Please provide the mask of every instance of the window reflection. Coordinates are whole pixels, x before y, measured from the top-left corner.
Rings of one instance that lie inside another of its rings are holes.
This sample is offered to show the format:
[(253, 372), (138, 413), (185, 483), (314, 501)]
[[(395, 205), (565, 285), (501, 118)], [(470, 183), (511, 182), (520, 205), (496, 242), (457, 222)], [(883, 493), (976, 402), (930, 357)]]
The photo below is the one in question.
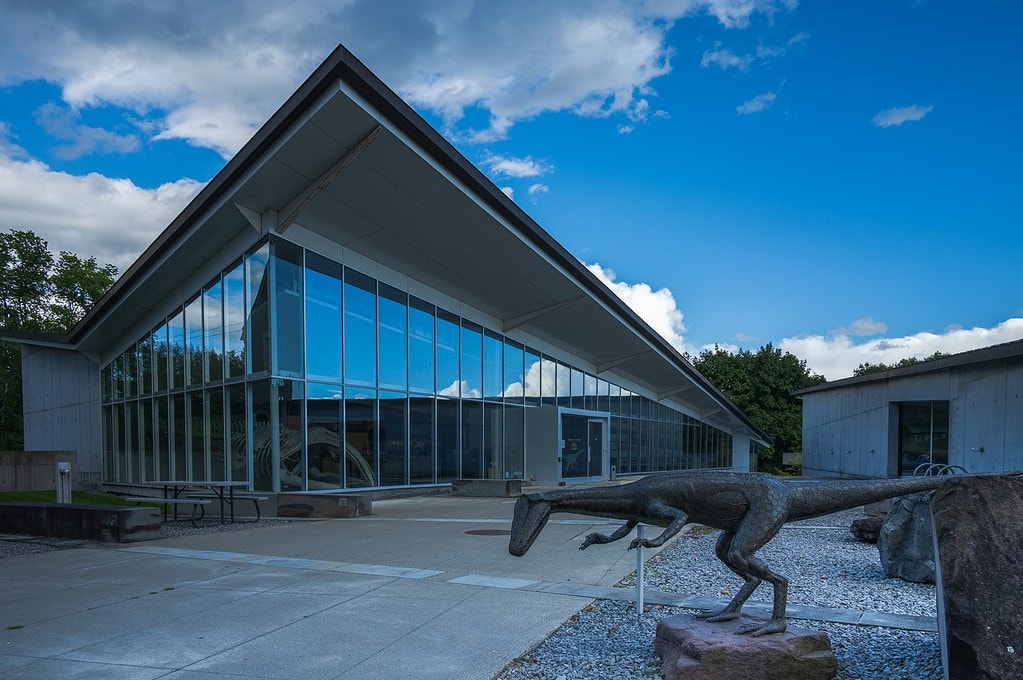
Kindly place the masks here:
[(275, 370), (278, 374), (296, 377), (302, 377), (304, 352), (303, 341), (303, 302), (302, 248), (284, 241), (275, 240), (273, 263), (275, 272), (274, 281), (275, 296), (274, 325)]
[(307, 377), (340, 381), (342, 376), (342, 265), (308, 252), (306, 275), (307, 370)]
[(482, 327), (467, 321), (463, 320), (461, 334), (461, 398), (482, 398)]
[(381, 391), (379, 397), (379, 429), (380, 485), (408, 485), (408, 473), (407, 469), (408, 453), (407, 449), (408, 435), (406, 430), (407, 414), (407, 400), (405, 394)]
[(435, 307), (423, 301), (411, 296), (409, 311), (409, 387), (411, 391), (431, 394), (435, 393), (434, 368), (435, 364), (434, 351), (434, 323)]
[(407, 387), (407, 352), (408, 344), (407, 323), (408, 311), (406, 294), (390, 286), (381, 283), (379, 301), (379, 364), (380, 368), (379, 387), (404, 391)]
[(185, 377), (187, 386), (197, 386), (203, 384), (204, 374), (204, 358), (202, 324), (203, 319), (202, 302), (201, 296), (197, 296), (185, 306), (184, 313), (186, 355)]
[(459, 401), (451, 399), (437, 399), (437, 482), (449, 482), (459, 477), (459, 440), (460, 436), (459, 417)]
[(341, 488), (343, 484), (342, 441), (344, 390), (339, 384), (331, 384), (307, 383), (307, 420), (308, 490), (324, 490)]
[(376, 394), (375, 390), (355, 388), (345, 388), (345, 475), (348, 488), (367, 487), (377, 486), (377, 431)]
[(459, 380), (459, 333), (458, 318), (450, 313), (438, 309), (436, 325), (436, 364), (437, 376), (436, 380), (437, 392), (440, 396), (456, 397), (460, 396)]
[(376, 368), (377, 364), (376, 343), (376, 284), (374, 280), (346, 267), (344, 289), (344, 356), (345, 378), (348, 383), (372, 386), (376, 384)]
[(499, 335), (488, 330), (484, 333), (483, 344), (483, 396), (487, 399), (499, 399), (503, 397), (505, 384), (504, 379), (503, 363), (504, 345)]
[(291, 380), (283, 380), (277, 389), (279, 434), (280, 482), (281, 491), (299, 491), (305, 489), (305, 466), (303, 455), (305, 448), (305, 438), (303, 406), (304, 406), (304, 383)]
[(245, 321), (245, 303), (244, 270), (243, 265), (239, 264), (224, 275), (223, 282), (224, 290), (223, 294), (224, 302), (224, 344), (226, 377), (231, 378), (243, 377), (245, 370), (245, 343), (244, 339)]
[(249, 373), (259, 374), (270, 370), (269, 305), (269, 271), (267, 266), (269, 258), (269, 243), (264, 243), (260, 248), (248, 256), (246, 260), (247, 276), (247, 314), (245, 331), (248, 341), (247, 357)]
[(203, 296), (204, 330), (204, 341), (206, 353), (206, 382), (220, 382), (223, 378), (223, 315), (222, 286), (219, 280), (206, 289)]
[(481, 479), (484, 471), (482, 467), (483, 439), (483, 411), (481, 402), (464, 400), (461, 404), (462, 427), (461, 432), (461, 477), (469, 479)]
[(525, 389), (525, 380), (523, 370), (523, 362), (524, 352), (521, 346), (511, 342), (504, 342), (504, 362), (503, 395), (506, 401), (516, 403), (522, 403)]
[(226, 479), (226, 466), (227, 458), (225, 446), (224, 391), (222, 387), (214, 387), (206, 392), (206, 423), (209, 439), (210, 461), (210, 474), (209, 479), (218, 481)]
[(409, 456), (410, 484), (428, 484), (434, 481), (435, 440), (434, 433), (434, 425), (435, 421), (434, 408), (435, 401), (433, 397), (411, 397), (409, 401)]

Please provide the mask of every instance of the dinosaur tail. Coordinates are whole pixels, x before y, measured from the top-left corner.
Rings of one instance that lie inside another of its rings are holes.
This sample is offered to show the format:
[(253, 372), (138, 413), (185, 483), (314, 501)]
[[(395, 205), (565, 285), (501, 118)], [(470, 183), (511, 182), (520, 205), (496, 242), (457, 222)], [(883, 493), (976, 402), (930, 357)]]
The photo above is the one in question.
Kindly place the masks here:
[(789, 521), (810, 518), (857, 507), (889, 498), (935, 489), (950, 478), (948, 477), (932, 476), (912, 478), (876, 480), (834, 480), (806, 482), (792, 482), (788, 494)]

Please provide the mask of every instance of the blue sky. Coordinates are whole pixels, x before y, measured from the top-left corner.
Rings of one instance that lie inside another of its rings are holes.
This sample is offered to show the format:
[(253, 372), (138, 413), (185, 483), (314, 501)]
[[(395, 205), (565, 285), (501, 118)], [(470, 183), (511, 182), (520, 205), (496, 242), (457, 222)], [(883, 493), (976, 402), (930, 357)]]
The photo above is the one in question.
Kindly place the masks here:
[(31, 228), (59, 248), (126, 267), (339, 41), (343, 43), (419, 111), (553, 235), (680, 348), (693, 353), (712, 345), (752, 349), (772, 341), (830, 379), (848, 376), (857, 364), (963, 350), (1023, 338), (1023, 300), (1018, 271), (1023, 248), (1023, 137), (1018, 120), (1023, 106), (1023, 8), (1016, 3), (895, 0), (808, 2), (768, 0), (533, 1), (320, 2), (185, 2), (170, 6), (114, 1), (93, 8), (0, 0), (0, 228)]

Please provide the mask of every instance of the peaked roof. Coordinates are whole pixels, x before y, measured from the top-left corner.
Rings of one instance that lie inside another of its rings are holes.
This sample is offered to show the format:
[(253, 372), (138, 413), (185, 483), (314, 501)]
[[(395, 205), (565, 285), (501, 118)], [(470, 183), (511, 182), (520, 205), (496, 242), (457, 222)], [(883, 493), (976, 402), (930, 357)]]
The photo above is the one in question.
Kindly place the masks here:
[(101, 355), (122, 350), (109, 344), (173, 294), (187, 289), (197, 263), (214, 263), (235, 242), (251, 242), (257, 234), (298, 228), (408, 275), (410, 286), (419, 283), (502, 320), (505, 333), (519, 329), (592, 362), (598, 373), (611, 370), (655, 391), (658, 399), (681, 398), (703, 418), (720, 419), (766, 443), (771, 439), (667, 342), (343, 46), (339, 45), (153, 242), (67, 335), (4, 334), (9, 338), (30, 344), (53, 344)]
[(1023, 358), (1023, 340), (1018, 340), (968, 351), (931, 360), (922, 361), (916, 364), (834, 381), (796, 391), (792, 394), (798, 396), (856, 385), (926, 374), (985, 363)]

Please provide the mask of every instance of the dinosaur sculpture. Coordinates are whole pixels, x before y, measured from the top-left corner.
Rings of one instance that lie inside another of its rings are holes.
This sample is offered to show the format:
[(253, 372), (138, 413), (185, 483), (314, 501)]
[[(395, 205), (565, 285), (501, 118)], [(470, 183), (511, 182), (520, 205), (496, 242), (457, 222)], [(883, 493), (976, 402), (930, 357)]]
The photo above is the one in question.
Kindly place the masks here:
[(820, 516), (889, 498), (937, 488), (946, 478), (932, 477), (880, 480), (795, 480), (787, 482), (767, 474), (699, 471), (656, 475), (622, 486), (557, 490), (520, 496), (516, 503), (509, 546), (509, 553), (520, 557), (527, 552), (554, 511), (623, 519), (625, 523), (611, 534), (589, 533), (579, 549), (625, 538), (639, 522), (666, 527), (658, 537), (632, 541), (629, 548), (661, 546), (689, 523), (698, 523), (722, 530), (714, 551), (719, 559), (745, 583), (723, 610), (704, 612), (696, 616), (715, 622), (738, 619), (742, 606), (764, 579), (773, 585), (773, 613), (770, 622), (742, 627), (737, 632), (757, 636), (786, 630), (787, 580), (754, 555), (775, 536), (785, 523)]

